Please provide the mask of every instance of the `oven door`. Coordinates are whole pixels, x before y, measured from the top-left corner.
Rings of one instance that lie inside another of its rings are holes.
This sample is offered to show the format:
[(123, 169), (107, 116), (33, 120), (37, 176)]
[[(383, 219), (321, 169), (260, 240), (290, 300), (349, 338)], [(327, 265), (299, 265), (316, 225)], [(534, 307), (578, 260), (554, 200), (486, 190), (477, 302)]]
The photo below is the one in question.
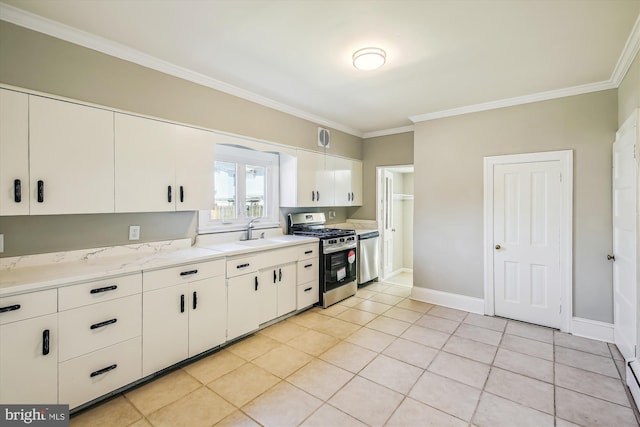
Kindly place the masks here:
[(330, 291), (353, 281), (357, 279), (356, 254), (356, 248), (350, 248), (331, 253), (323, 254), (323, 282), (322, 284), (324, 293)]

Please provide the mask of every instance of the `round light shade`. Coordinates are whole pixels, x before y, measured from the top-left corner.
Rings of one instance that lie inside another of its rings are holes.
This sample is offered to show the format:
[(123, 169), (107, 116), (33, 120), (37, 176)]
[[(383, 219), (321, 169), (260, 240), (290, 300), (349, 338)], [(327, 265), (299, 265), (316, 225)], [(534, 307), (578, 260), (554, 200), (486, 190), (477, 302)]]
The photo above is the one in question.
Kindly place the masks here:
[(367, 47), (369, 48), (364, 48), (357, 51), (353, 54), (353, 64), (357, 69), (362, 70), (374, 70), (381, 67), (385, 63), (386, 59), (386, 55), (385, 51), (379, 48), (371, 47)]

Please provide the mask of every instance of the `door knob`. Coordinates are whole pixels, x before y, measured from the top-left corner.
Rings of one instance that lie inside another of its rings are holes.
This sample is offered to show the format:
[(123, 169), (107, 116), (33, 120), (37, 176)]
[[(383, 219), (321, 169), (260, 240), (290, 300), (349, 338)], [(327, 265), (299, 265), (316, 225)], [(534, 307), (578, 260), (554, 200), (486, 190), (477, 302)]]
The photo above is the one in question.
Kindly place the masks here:
[(609, 261), (613, 260), (615, 263), (615, 255), (607, 255), (607, 260), (611, 260)]
[(501, 245), (497, 244), (499, 245), (495, 245), (495, 249), (497, 250), (501, 249)]

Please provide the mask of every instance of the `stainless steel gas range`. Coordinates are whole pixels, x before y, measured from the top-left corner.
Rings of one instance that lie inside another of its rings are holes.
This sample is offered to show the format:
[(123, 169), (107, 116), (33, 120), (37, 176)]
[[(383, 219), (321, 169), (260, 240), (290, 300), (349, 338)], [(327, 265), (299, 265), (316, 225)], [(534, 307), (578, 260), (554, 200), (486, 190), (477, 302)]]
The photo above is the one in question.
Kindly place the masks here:
[(324, 308), (356, 294), (357, 289), (357, 238), (354, 230), (334, 229), (325, 227), (326, 220), (324, 213), (298, 213), (289, 215), (289, 234), (310, 236), (319, 238), (320, 251), (319, 304)]

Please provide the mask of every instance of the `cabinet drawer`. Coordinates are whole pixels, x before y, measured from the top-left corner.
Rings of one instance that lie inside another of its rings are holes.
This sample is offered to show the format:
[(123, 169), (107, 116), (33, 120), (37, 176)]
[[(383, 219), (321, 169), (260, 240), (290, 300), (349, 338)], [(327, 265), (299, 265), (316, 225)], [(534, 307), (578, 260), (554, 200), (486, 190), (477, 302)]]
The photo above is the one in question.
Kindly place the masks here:
[(304, 283), (315, 280), (319, 280), (319, 260), (317, 259), (309, 260), (304, 260), (298, 261), (297, 266), (297, 283)]
[(0, 324), (5, 324), (57, 312), (57, 289), (42, 291), (19, 295), (0, 298)]
[(297, 309), (299, 310), (311, 306), (319, 301), (319, 295), (318, 280), (317, 280), (303, 284), (297, 286)]
[(59, 403), (69, 405), (71, 409), (135, 381), (141, 378), (141, 336), (103, 349), (59, 364)]
[(285, 248), (266, 251), (260, 252), (256, 257), (258, 260), (258, 270), (265, 268), (286, 264), (297, 261), (298, 252), (296, 247), (288, 247), (290, 248)]
[(298, 260), (311, 259), (319, 259), (319, 243), (313, 243), (315, 244), (306, 245), (298, 248)]
[(217, 276), (225, 274), (225, 261), (222, 259), (218, 260), (197, 263), (151, 271), (143, 271), (143, 290), (147, 291), (159, 289), (185, 282), (189, 282)]
[(120, 342), (141, 335), (142, 299), (141, 293), (119, 299), (66, 311), (59, 313), (59, 358), (61, 362)]
[(252, 257), (246, 257), (230, 259), (226, 261), (226, 269), (228, 278), (234, 277), (253, 272), (256, 272), (258, 269), (258, 265), (256, 257), (250, 256)]
[(93, 281), (65, 287), (59, 288), (58, 293), (59, 312), (87, 305), (111, 300), (131, 295), (140, 293), (142, 289), (142, 275), (140, 273), (109, 279)]

